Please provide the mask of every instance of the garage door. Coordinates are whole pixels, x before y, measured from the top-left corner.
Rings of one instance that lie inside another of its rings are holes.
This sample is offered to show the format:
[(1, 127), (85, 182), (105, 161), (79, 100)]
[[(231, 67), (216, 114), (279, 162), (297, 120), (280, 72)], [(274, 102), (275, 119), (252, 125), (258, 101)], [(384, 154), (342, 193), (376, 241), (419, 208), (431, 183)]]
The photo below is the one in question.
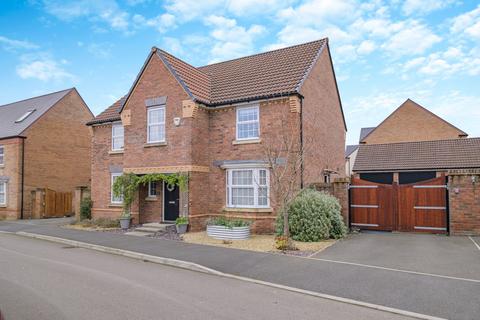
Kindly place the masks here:
[(350, 222), (352, 227), (357, 227), (362, 229), (381, 230), (391, 231), (395, 230), (412, 232), (447, 233), (447, 190), (444, 176), (409, 184), (382, 184), (360, 179), (353, 179), (350, 188)]

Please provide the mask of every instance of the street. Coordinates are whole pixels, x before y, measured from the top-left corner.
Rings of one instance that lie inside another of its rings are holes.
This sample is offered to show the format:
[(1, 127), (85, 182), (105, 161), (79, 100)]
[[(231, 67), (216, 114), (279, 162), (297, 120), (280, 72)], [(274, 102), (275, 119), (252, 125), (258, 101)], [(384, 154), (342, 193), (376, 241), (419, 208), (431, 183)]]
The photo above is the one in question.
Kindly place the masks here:
[(0, 234), (0, 308), (6, 320), (41, 319), (248, 319), (258, 318), (267, 319), (405, 319), (405, 317), (352, 305), (314, 297), (231, 279), (153, 264), (122, 257), (36, 240), (29, 239), (14, 235)]

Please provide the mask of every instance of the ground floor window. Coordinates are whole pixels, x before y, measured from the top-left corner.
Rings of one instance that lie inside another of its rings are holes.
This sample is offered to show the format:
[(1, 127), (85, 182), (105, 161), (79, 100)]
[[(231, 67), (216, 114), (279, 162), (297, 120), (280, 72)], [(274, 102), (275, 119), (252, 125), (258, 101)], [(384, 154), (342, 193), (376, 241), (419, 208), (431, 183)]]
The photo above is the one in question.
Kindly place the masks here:
[(121, 204), (123, 201), (123, 197), (121, 196), (115, 197), (114, 193), (113, 192), (113, 185), (115, 181), (118, 177), (122, 175), (122, 173), (112, 173), (111, 176), (111, 203), (116, 204)]
[(269, 207), (269, 173), (267, 169), (263, 168), (249, 168), (247, 169), (229, 169), (226, 171), (227, 177), (227, 207), (246, 208), (265, 208)]
[(148, 187), (148, 197), (156, 197), (157, 195), (157, 183), (155, 182), (149, 182)]
[(7, 203), (7, 183), (5, 182), (0, 182), (0, 205), (6, 205)]

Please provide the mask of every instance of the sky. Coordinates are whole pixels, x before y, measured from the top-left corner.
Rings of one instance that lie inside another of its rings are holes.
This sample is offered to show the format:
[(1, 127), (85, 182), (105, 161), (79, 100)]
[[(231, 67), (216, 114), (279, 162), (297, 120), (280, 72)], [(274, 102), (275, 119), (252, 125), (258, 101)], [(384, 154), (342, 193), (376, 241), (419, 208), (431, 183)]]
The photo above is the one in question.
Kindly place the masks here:
[(361, 127), (376, 126), (405, 100), (410, 98), (473, 136), (480, 136), (480, 1), (430, 0), (383, 1), (327, 0), (170, 0), (163, 1), (149, 0), (32, 0), (22, 1), (0, 0), (0, 105), (34, 96), (75, 86), (93, 112), (97, 114), (128, 92), (152, 46), (160, 47), (193, 65), (198, 66), (328, 37), (348, 129), (347, 144), (356, 144)]

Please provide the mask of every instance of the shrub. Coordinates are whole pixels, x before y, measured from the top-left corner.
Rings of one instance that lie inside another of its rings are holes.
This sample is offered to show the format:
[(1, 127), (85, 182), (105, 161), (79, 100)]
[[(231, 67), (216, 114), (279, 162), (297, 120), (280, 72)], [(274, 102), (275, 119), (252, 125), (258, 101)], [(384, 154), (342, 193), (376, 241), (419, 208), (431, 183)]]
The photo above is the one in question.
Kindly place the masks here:
[[(287, 209), (289, 216), (289, 228), (292, 239), (304, 242), (313, 242), (333, 238), (337, 239), (342, 237), (346, 234), (347, 230), (342, 218), (340, 204), (336, 198), (326, 193), (316, 191), (312, 189), (305, 189), (294, 199), (292, 200)], [(276, 231), (277, 235), (283, 235), (283, 215), (279, 215), (276, 222)]]
[(177, 226), (178, 225), (188, 224), (188, 218), (184, 216), (180, 216), (182, 217), (178, 217), (175, 222)]
[(288, 249), (289, 247), (289, 241), (288, 237), (282, 236), (276, 236), (275, 239), (275, 245), (276, 249), (281, 250), (283, 251)]
[(238, 219), (233, 220), (225, 217), (222, 216), (218, 217), (212, 218), (207, 221), (207, 225), (211, 225), (222, 226), (229, 228), (238, 227), (245, 227), (250, 225), (251, 224), (247, 221)]
[(91, 219), (91, 209), (93, 205), (93, 204), (92, 200), (88, 197), (83, 199), (82, 198), (80, 205), (80, 220)]

